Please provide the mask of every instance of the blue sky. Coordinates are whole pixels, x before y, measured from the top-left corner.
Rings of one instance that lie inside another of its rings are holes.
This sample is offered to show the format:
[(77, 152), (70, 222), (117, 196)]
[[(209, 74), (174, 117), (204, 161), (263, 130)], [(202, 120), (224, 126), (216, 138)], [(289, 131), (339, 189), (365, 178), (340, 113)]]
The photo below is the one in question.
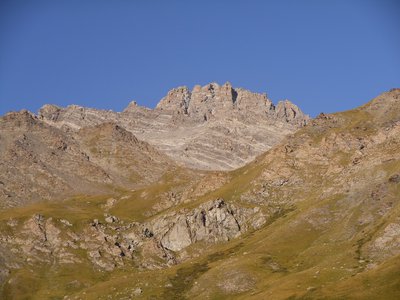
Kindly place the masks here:
[(184, 85), (191, 87), (215, 81), (221, 84), (229, 80), (234, 86), (267, 93), (274, 102), (287, 98), (299, 105), (305, 112), (314, 116), (320, 112), (332, 112), (353, 108), (391, 88), (400, 86), (400, 0), (364, 0), (242, 1), (227, 0), (213, 1), (97, 0), (61, 1), (0, 0), (0, 113), (26, 108), (35, 112), (46, 102), (63, 106), (74, 104), (120, 111), (132, 100), (136, 100), (139, 104), (152, 107), (173, 87)]

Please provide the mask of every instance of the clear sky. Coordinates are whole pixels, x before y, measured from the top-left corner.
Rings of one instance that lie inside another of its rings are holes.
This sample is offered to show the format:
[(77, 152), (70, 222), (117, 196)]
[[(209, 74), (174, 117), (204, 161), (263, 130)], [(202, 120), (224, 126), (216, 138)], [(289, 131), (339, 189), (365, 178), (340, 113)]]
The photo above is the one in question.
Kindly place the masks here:
[(171, 88), (184, 85), (190, 87), (215, 81), (221, 84), (229, 80), (233, 86), (266, 93), (274, 102), (287, 98), (299, 105), (305, 112), (313, 116), (322, 111), (331, 112), (353, 108), (391, 88), (400, 86), (400, 0), (308, 0), (244, 1), (138, 0), (64, 0), (0, 0), (0, 113), (25, 108), (35, 112), (46, 102), (64, 106), (72, 104), (121, 111), (132, 99), (145, 106), (153, 107)]

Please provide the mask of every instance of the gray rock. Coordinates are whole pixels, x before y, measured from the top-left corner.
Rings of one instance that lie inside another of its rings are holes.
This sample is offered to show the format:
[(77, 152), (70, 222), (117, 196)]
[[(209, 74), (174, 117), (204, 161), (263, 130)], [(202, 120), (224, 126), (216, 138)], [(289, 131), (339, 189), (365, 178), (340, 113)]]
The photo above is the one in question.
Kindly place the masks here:
[(131, 102), (122, 113), (72, 106), (61, 108), (46, 105), (39, 111), (39, 119), (55, 127), (77, 130), (83, 127), (93, 126), (109, 122), (113, 122), (131, 132), (140, 140), (146, 141), (179, 163), (196, 169), (229, 170), (242, 166), (277, 143), (286, 135), (293, 132), (306, 123), (309, 117), (302, 113), (299, 108), (287, 100), (280, 102), (275, 106), (265, 94), (253, 93), (241, 88), (234, 88), (228, 82), (221, 86), (216, 83), (211, 83), (204, 86), (195, 86), (191, 91), (186, 87), (180, 87), (173, 89), (162, 99), (154, 110), (138, 106), (136, 102)]
[(136, 288), (133, 292), (133, 295), (136, 296), (140, 296), (143, 292), (143, 290), (139, 287), (140, 288)]
[[(228, 241), (237, 237), (247, 230), (253, 224), (256, 226), (261, 226), (262, 221), (258, 220), (262, 217), (262, 212), (258, 209), (245, 208), (240, 208), (234, 205), (226, 203), (222, 198), (216, 200), (207, 202), (190, 211), (181, 211), (161, 216), (156, 218), (147, 225), (156, 238), (160, 240), (163, 247), (172, 251), (179, 251), (192, 244), (198, 241), (204, 241), (210, 243), (214, 243), (224, 241)], [(263, 223), (266, 221), (264, 216)]]
[(192, 242), (190, 235), (189, 228), (185, 217), (180, 216), (176, 222), (168, 232), (164, 236), (161, 240), (162, 245), (166, 248), (173, 251), (178, 251), (190, 245)]

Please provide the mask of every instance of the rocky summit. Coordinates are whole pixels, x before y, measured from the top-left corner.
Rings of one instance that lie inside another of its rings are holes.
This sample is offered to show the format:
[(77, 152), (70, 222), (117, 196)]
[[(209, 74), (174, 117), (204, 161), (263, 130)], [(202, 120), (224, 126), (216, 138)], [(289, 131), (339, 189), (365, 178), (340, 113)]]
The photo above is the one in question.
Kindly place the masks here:
[(195, 86), (191, 92), (186, 86), (173, 89), (165, 96), (153, 110), (138, 106), (135, 102), (131, 102), (123, 112), (119, 113), (108, 111), (85, 108), (73, 105), (63, 108), (52, 105), (45, 105), (39, 112), (38, 118), (51, 126), (66, 130), (77, 130), (83, 127), (92, 126), (111, 121), (134, 134), (138, 139), (147, 142), (182, 166), (196, 169), (209, 170), (231, 170), (243, 166), (276, 144), (287, 134), (292, 133), (300, 127), (305, 125), (309, 118), (295, 105), (287, 100), (280, 101), (276, 106), (267, 98), (266, 94), (253, 93), (244, 89), (232, 87), (229, 82), (221, 86), (215, 83), (211, 83), (205, 86)]
[(122, 113), (72, 106), (63, 108), (47, 104), (36, 115), (28, 111), (12, 112), (0, 118), (0, 299), (400, 299), (400, 200), (400, 89), (393, 89), (350, 111), (321, 114), (313, 119), (303, 114), (299, 108), (287, 100), (274, 105), (267, 96), (224, 84), (212, 83), (202, 87), (172, 89), (154, 109), (142, 108), (132, 101)]

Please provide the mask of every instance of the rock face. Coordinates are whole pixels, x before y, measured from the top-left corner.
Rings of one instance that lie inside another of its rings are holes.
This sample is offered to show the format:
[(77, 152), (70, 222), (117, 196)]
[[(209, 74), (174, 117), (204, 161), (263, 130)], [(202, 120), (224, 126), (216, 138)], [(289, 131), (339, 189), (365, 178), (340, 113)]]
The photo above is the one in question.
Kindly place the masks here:
[(208, 202), (191, 211), (186, 212), (184, 211), (175, 212), (169, 215), (168, 214), (156, 219), (148, 225), (152, 232), (157, 236), (161, 237), (161, 243), (164, 248), (174, 251), (179, 251), (195, 242), (202, 241), (213, 243), (224, 241), (228, 241), (239, 236), (250, 228), (255, 228), (251, 220), (261, 217), (264, 223), (266, 222), (266, 216), (262, 214), (259, 210), (240, 208), (234, 205), (226, 203), (222, 198), (217, 200)]
[(287, 100), (279, 102), (276, 107), (267, 97), (266, 94), (253, 93), (247, 90), (240, 88), (234, 89), (229, 82), (221, 86), (216, 83), (211, 83), (203, 87), (196, 85), (191, 92), (187, 87), (180, 87), (172, 90), (157, 105), (156, 110), (162, 110), (169, 111), (178, 115), (187, 115), (194, 119), (201, 121), (216, 120), (230, 118), (236, 118), (249, 123), (255, 122), (252, 118), (261, 119), (267, 118), (285, 122), (301, 126), (306, 124), (308, 117), (302, 113), (300, 109), (294, 104)]
[(197, 169), (214, 170), (231, 170), (244, 165), (277, 143), (286, 135), (295, 131), (306, 124), (309, 118), (296, 106), (288, 101), (279, 102), (276, 106), (263, 94), (254, 93), (240, 88), (234, 89), (229, 82), (221, 86), (215, 83), (211, 83), (205, 86), (195, 86), (191, 92), (186, 86), (173, 89), (162, 99), (154, 110), (138, 106), (133, 100), (122, 113), (85, 108), (73, 105), (66, 108), (61, 108), (51, 105), (46, 105), (39, 111), (39, 118), (50, 125), (67, 130), (77, 130), (82, 127), (98, 125), (102, 123), (111, 121), (131, 132), (139, 139), (147, 142), (182, 165)]

